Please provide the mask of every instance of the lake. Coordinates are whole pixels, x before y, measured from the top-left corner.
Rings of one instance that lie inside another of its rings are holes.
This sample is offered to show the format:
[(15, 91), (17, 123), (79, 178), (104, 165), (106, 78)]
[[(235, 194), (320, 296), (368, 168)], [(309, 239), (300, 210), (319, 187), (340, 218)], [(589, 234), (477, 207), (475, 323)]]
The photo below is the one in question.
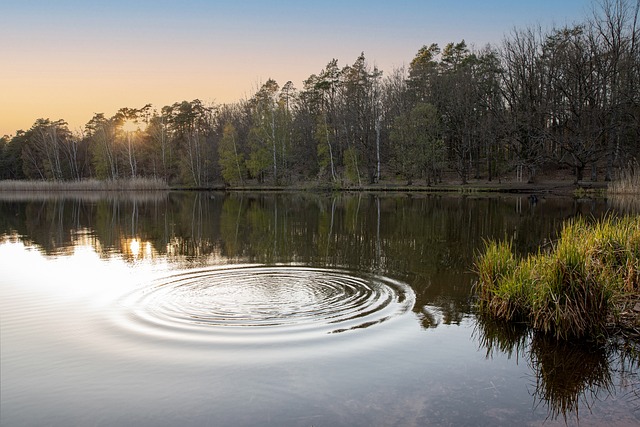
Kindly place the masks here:
[(174, 192), (146, 194), (66, 194), (0, 195), (1, 426), (204, 426), (280, 426), (565, 425), (638, 425), (640, 421), (640, 371), (636, 362), (613, 346), (559, 345), (520, 328), (494, 324), (475, 316), (472, 293), (474, 258), (487, 238), (512, 239), (516, 250), (523, 255), (553, 242), (564, 220), (577, 216), (600, 218), (612, 209), (607, 202), (558, 197), (392, 194), (235, 193)]

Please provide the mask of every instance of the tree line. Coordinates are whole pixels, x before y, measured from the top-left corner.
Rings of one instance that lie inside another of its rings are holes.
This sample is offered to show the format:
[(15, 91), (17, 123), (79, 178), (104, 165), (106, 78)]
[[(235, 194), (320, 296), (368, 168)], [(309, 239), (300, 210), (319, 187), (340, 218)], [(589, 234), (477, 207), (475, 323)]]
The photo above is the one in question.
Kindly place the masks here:
[(206, 104), (199, 100), (177, 102), (157, 110), (149, 104), (138, 108), (122, 108), (110, 117), (98, 112), (80, 131), (72, 132), (64, 120), (37, 119), (30, 129), (0, 139), (0, 179), (76, 180), (86, 178), (113, 179), (133, 177), (155, 177), (170, 183), (198, 187), (260, 183), (283, 185), (312, 181), (336, 185), (363, 185), (384, 181), (435, 184), (454, 174), (463, 184), (472, 179), (493, 180), (514, 172), (518, 178), (531, 181), (548, 170), (569, 169), (576, 180), (612, 179), (615, 171), (640, 157), (640, 32), (637, 27), (640, 0), (601, 0), (591, 17), (578, 24), (544, 30), (539, 27), (512, 30), (499, 45), (472, 49), (463, 40), (441, 47), (436, 44), (422, 46), (408, 66), (392, 70), (388, 75), (369, 65), (363, 52), (351, 65), (340, 66), (334, 58), (318, 73), (310, 75), (298, 90), (290, 81), (281, 86), (269, 78), (250, 98), (227, 104)]

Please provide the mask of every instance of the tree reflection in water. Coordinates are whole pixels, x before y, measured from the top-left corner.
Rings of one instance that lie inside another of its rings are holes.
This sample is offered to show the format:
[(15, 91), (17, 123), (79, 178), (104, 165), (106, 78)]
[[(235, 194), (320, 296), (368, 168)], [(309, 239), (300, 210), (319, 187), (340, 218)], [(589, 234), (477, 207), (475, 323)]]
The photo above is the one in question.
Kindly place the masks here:
[[(179, 192), (139, 195), (57, 195), (8, 197), (0, 194), (0, 241), (16, 239), (38, 248), (43, 254), (57, 256), (72, 254), (76, 246), (90, 246), (101, 258), (119, 257), (132, 264), (147, 258), (160, 259), (182, 268), (232, 264), (292, 265), (342, 269), (389, 277), (409, 284), (417, 297), (412, 310), (424, 330), (476, 320), (470, 295), (475, 277), (470, 270), (476, 255), (486, 239), (511, 239), (517, 252), (523, 254), (534, 252), (546, 241), (553, 239), (565, 219), (577, 216), (601, 217), (610, 210), (606, 203), (582, 202), (571, 199), (545, 197), (535, 208), (523, 209), (520, 196), (465, 197), (451, 195), (358, 193), (354, 194), (179, 193)], [(638, 348), (631, 346), (625, 351), (617, 347), (560, 344), (533, 333), (520, 325), (500, 325), (486, 319), (477, 319), (475, 337), (488, 358), (502, 354), (526, 361), (531, 368), (533, 397), (537, 405), (545, 405), (551, 419), (578, 417), (578, 410), (590, 409), (595, 401), (625, 390), (638, 390)], [(640, 409), (640, 398), (631, 391), (634, 405)]]
[(622, 397), (640, 402), (638, 391), (640, 384), (636, 371), (640, 361), (640, 355), (633, 343), (610, 343), (602, 345), (588, 342), (559, 342), (555, 338), (533, 331), (522, 324), (498, 322), (492, 319), (479, 317), (474, 332), (474, 337), (478, 342), (480, 348), (486, 351), (486, 357), (491, 358), (498, 353), (506, 354), (510, 358), (515, 357), (519, 360), (525, 360), (530, 367), (533, 380), (531, 394), (534, 399), (534, 406), (543, 405), (547, 407), (547, 419), (556, 420), (562, 417), (566, 424), (572, 416), (579, 422), (581, 409), (590, 410), (596, 401), (615, 397), (619, 390), (631, 389), (633, 396), (623, 395)]

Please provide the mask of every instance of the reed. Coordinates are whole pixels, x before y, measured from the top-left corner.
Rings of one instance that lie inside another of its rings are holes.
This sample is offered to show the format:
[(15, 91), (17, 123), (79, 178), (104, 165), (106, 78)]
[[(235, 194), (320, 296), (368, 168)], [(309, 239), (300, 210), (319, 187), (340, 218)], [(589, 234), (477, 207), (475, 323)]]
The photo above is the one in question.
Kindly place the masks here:
[(0, 201), (5, 202), (23, 202), (46, 201), (56, 202), (67, 200), (73, 200), (87, 202), (112, 201), (155, 202), (165, 200), (169, 195), (169, 191), (93, 191), (78, 190), (74, 191), (0, 191)]
[(609, 183), (607, 190), (608, 201), (611, 206), (621, 212), (630, 213), (640, 213), (640, 165), (637, 163), (632, 163), (625, 169), (621, 170), (618, 179)]
[(105, 180), (89, 179), (70, 181), (46, 181), (24, 180), (6, 180), (0, 181), (0, 192), (48, 192), (71, 191), (150, 191), (167, 190), (170, 188), (164, 180), (153, 178), (126, 178), (128, 179)]
[(632, 163), (626, 168), (621, 170), (619, 178), (609, 183), (607, 191), (611, 195), (640, 194), (640, 165), (637, 163)]
[(510, 244), (489, 242), (485, 246), (485, 251), (476, 260), (475, 266), (479, 277), (476, 287), (479, 311), (505, 321), (525, 320), (536, 330), (562, 340), (587, 337), (594, 338), (605, 334), (611, 318), (616, 318), (615, 308), (619, 300), (637, 295), (640, 290), (640, 216), (618, 218), (608, 217), (592, 225), (583, 219), (576, 219), (565, 223), (559, 239), (548, 252), (541, 252), (519, 260), (512, 254)]

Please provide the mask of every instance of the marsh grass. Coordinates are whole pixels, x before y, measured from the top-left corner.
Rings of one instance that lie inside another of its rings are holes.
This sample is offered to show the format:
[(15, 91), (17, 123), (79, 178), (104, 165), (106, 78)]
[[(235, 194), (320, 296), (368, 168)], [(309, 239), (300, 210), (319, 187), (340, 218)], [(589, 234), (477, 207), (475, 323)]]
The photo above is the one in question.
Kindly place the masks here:
[(90, 191), (86, 190), (64, 191), (41, 191), (34, 190), (30, 191), (0, 191), (0, 202), (21, 202), (48, 201), (57, 202), (71, 200), (87, 202), (112, 201), (156, 202), (166, 200), (169, 195), (169, 191), (150, 191), (146, 190), (140, 191)]
[(72, 191), (162, 191), (170, 189), (164, 180), (152, 178), (130, 178), (128, 179), (106, 180), (89, 179), (72, 181), (52, 181), (8, 180), (0, 181), (0, 192), (49, 192)]
[(486, 243), (484, 252), (476, 260), (475, 266), (479, 277), (476, 288), (480, 312), (505, 321), (526, 320), (535, 330), (562, 340), (587, 337), (596, 338), (605, 334), (611, 320), (618, 318), (615, 308), (620, 300), (637, 294), (640, 290), (640, 216), (618, 218), (609, 217), (592, 224), (583, 219), (576, 219), (565, 223), (559, 239), (548, 251), (535, 254), (522, 259), (516, 259), (509, 243), (491, 241)]
[(607, 190), (607, 196), (609, 204), (615, 209), (621, 212), (632, 213), (640, 213), (640, 164), (631, 164), (625, 169), (621, 170), (619, 177), (613, 181), (609, 183)]
[(620, 176), (608, 185), (608, 193), (616, 195), (640, 194), (640, 165), (637, 163), (632, 163), (626, 168), (621, 170)]
[[(479, 283), (483, 285), (478, 288), (479, 298), (479, 302), (481, 306), (489, 309), (498, 302), (494, 301), (496, 294), (504, 279), (512, 275), (517, 263), (512, 250), (511, 242), (499, 242), (492, 240), (485, 242), (485, 250), (483, 255), (476, 260), (476, 269), (479, 275)], [(497, 316), (501, 318), (510, 316)]]

